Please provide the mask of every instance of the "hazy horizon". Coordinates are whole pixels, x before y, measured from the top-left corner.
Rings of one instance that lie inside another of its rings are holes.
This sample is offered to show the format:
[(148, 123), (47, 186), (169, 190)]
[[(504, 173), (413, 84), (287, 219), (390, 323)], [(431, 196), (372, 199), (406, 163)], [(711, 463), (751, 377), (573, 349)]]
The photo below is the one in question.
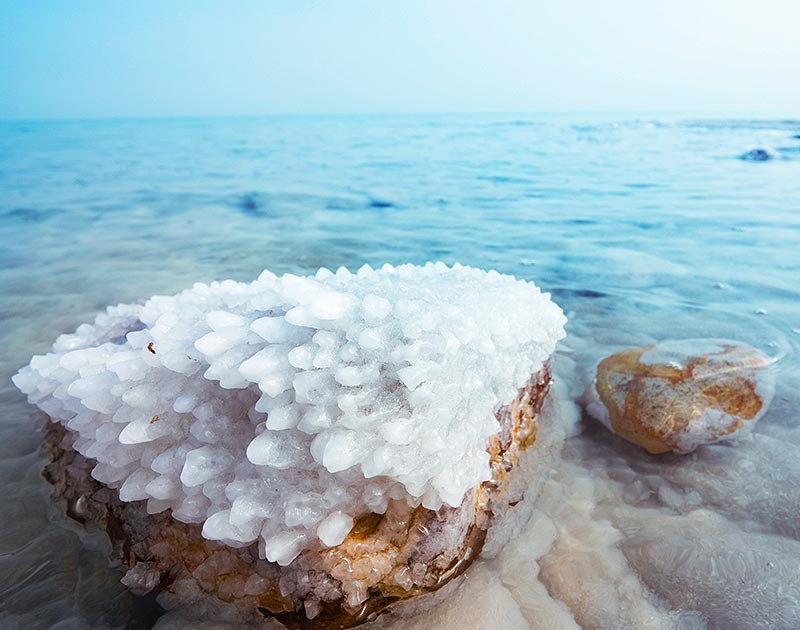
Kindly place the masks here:
[(680, 120), (693, 119), (764, 120), (800, 122), (800, 114), (787, 111), (719, 110), (701, 110), (689, 111), (667, 110), (590, 110), (537, 111), (399, 111), (361, 112), (278, 112), (256, 113), (192, 114), (110, 115), (26, 117), (0, 117), (0, 123), (42, 123), (154, 121), (236, 119), (330, 118), (409, 117), (516, 117), (549, 119), (550, 118), (572, 118), (581, 119), (592, 117), (631, 119), (655, 117)]
[(345, 0), (333, 4), (304, 0), (291, 4), (239, 0), (223, 5), (183, 0), (163, 6), (149, 0), (133, 6), (117, 1), (102, 3), (80, 0), (61, 4), (0, 5), (0, 120), (165, 118), (247, 116), (479, 113), (628, 113), (790, 115), (800, 111), (800, 46), (795, 45), (800, 6), (785, 0), (768, 0), (756, 6), (713, 0), (680, 0), (668, 6), (648, 6), (628, 0), (613, 0), (599, 7), (586, 0), (557, 5), (536, 5), (520, 0), (502, 0), (496, 3), (443, 1), (439, 3)]

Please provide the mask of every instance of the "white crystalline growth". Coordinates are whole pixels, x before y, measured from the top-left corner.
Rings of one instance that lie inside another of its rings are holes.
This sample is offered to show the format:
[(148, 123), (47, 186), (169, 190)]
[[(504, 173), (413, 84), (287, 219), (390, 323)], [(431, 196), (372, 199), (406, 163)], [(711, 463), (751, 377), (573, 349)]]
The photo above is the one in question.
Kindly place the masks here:
[(122, 501), (146, 500), (150, 513), (171, 509), (175, 519), (203, 525), (203, 536), (237, 546), (261, 539), (261, 555), (285, 566), (306, 548), (339, 544), (360, 514), (385, 511), (389, 499), (402, 499), (431, 508), (460, 505), (467, 491), (490, 476), (487, 440), (500, 429), (492, 412), (515, 398), (518, 389), (543, 366), (564, 333), (565, 317), (557, 306), (533, 284), (491, 271), (429, 263), (423, 267), (408, 265), (319, 272), (311, 278), (265, 272), (252, 284), (229, 281), (200, 285), (171, 297), (155, 296), (142, 305), (117, 305), (54, 343), (52, 353), (35, 357), (12, 380), (32, 401), (75, 435), (74, 449), (97, 462), (92, 476), (118, 491)]

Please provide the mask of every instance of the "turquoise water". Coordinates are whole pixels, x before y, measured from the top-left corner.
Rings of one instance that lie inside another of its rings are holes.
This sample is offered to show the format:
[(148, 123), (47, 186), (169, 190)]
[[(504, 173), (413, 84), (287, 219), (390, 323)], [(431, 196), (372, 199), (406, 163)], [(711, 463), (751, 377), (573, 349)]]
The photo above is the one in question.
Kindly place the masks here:
[[(69, 627), (116, 625), (150, 614), (117, 587), (114, 570), (105, 568), (101, 540), (86, 536), (52, 512), (39, 472), (38, 437), (32, 427), (33, 411), (10, 384), (9, 377), (35, 353), (45, 352), (58, 333), (70, 331), (106, 305), (177, 291), (199, 281), (227, 278), (252, 281), (264, 267), (276, 272), (312, 272), (321, 267), (442, 260), (495, 269), (534, 281), (551, 292), (571, 320), (567, 331), (576, 342), (566, 348), (583, 370), (611, 349), (678, 337), (727, 337), (752, 344), (777, 358), (778, 396), (758, 430), (765, 438), (800, 446), (796, 424), (800, 399), (800, 156), (800, 120), (746, 120), (613, 116), (442, 116), (263, 118), (0, 123), (0, 406), (0, 492), (6, 509), (0, 525), (0, 625), (45, 628), (62, 619)], [(800, 480), (800, 469), (789, 464), (772, 481), (776, 495)], [(755, 163), (738, 157), (756, 147), (770, 148), (773, 160)], [(770, 514), (750, 512), (745, 516), (769, 532)], [(613, 438), (588, 428), (589, 439), (602, 443)]]

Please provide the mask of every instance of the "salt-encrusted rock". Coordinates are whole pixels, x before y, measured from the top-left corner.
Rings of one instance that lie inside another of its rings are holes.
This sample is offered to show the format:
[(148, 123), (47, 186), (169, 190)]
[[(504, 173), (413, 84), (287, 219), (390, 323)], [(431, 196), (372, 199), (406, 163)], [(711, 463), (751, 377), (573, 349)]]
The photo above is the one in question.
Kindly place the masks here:
[(253, 284), (226, 282), (201, 285), (172, 297), (155, 297), (141, 305), (119, 305), (56, 341), (52, 353), (35, 358), (13, 378), (15, 384), (67, 431), (50, 433), (57, 465), (48, 472), (62, 495), (104, 523), (132, 571), (126, 579), (139, 592), (156, 583), (182, 603), (206, 593), (238, 607), (292, 620), (298, 615), (334, 625), (356, 624), (396, 599), (435, 589), (465, 568), (480, 549), (490, 521), (521, 499), (524, 488), (510, 483), (511, 472), (535, 438), (537, 417), (549, 386), (548, 360), (563, 333), (564, 315), (535, 285), (493, 272), (438, 264), (318, 272), (314, 277), (261, 275)]
[(772, 361), (757, 349), (733, 341), (710, 339), (689, 339), (636, 348), (613, 354), (599, 363), (595, 385), (590, 392), (587, 410), (613, 432), (654, 454), (668, 452), (689, 453), (699, 446), (733, 438), (749, 432), (770, 404), (774, 391), (774, 377), (767, 368)]

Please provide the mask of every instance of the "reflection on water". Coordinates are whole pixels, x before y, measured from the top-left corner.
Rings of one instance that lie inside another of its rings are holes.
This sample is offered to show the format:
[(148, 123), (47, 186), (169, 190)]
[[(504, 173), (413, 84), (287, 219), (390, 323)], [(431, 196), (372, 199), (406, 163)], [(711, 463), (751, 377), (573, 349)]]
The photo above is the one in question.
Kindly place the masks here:
[[(647, 456), (584, 419), (578, 424), (540, 501), (541, 511), (513, 551), (531, 559), (526, 573), (508, 578), (514, 558), (476, 567), (472, 583), (506, 603), (502, 618), (535, 626), (567, 617), (585, 625), (660, 623), (720, 627), (796, 627), (796, 567), (800, 554), (795, 514), (800, 506), (796, 422), (800, 400), (800, 287), (800, 121), (514, 116), (262, 118), (0, 124), (0, 381), (0, 488), (6, 509), (0, 527), (0, 625), (28, 627), (148, 624), (154, 608), (127, 595), (106, 563), (103, 536), (88, 534), (61, 518), (48, 501), (33, 423), (35, 413), (8, 382), (13, 371), (105, 305), (179, 290), (197, 281), (224, 278), (251, 280), (265, 267), (277, 272), (313, 272), (316, 268), (440, 260), (496, 269), (535, 281), (551, 292), (570, 317), (569, 340), (561, 350), (562, 374), (577, 399), (597, 358), (617, 349), (673, 338), (720, 337), (741, 340), (777, 358), (778, 393), (754, 437), (734, 448), (720, 444), (684, 458)], [(736, 159), (751, 148), (769, 149), (777, 158), (759, 163)], [(433, 618), (444, 624), (457, 622), (440, 610)], [(742, 586), (725, 592), (724, 582), (736, 578)]]

